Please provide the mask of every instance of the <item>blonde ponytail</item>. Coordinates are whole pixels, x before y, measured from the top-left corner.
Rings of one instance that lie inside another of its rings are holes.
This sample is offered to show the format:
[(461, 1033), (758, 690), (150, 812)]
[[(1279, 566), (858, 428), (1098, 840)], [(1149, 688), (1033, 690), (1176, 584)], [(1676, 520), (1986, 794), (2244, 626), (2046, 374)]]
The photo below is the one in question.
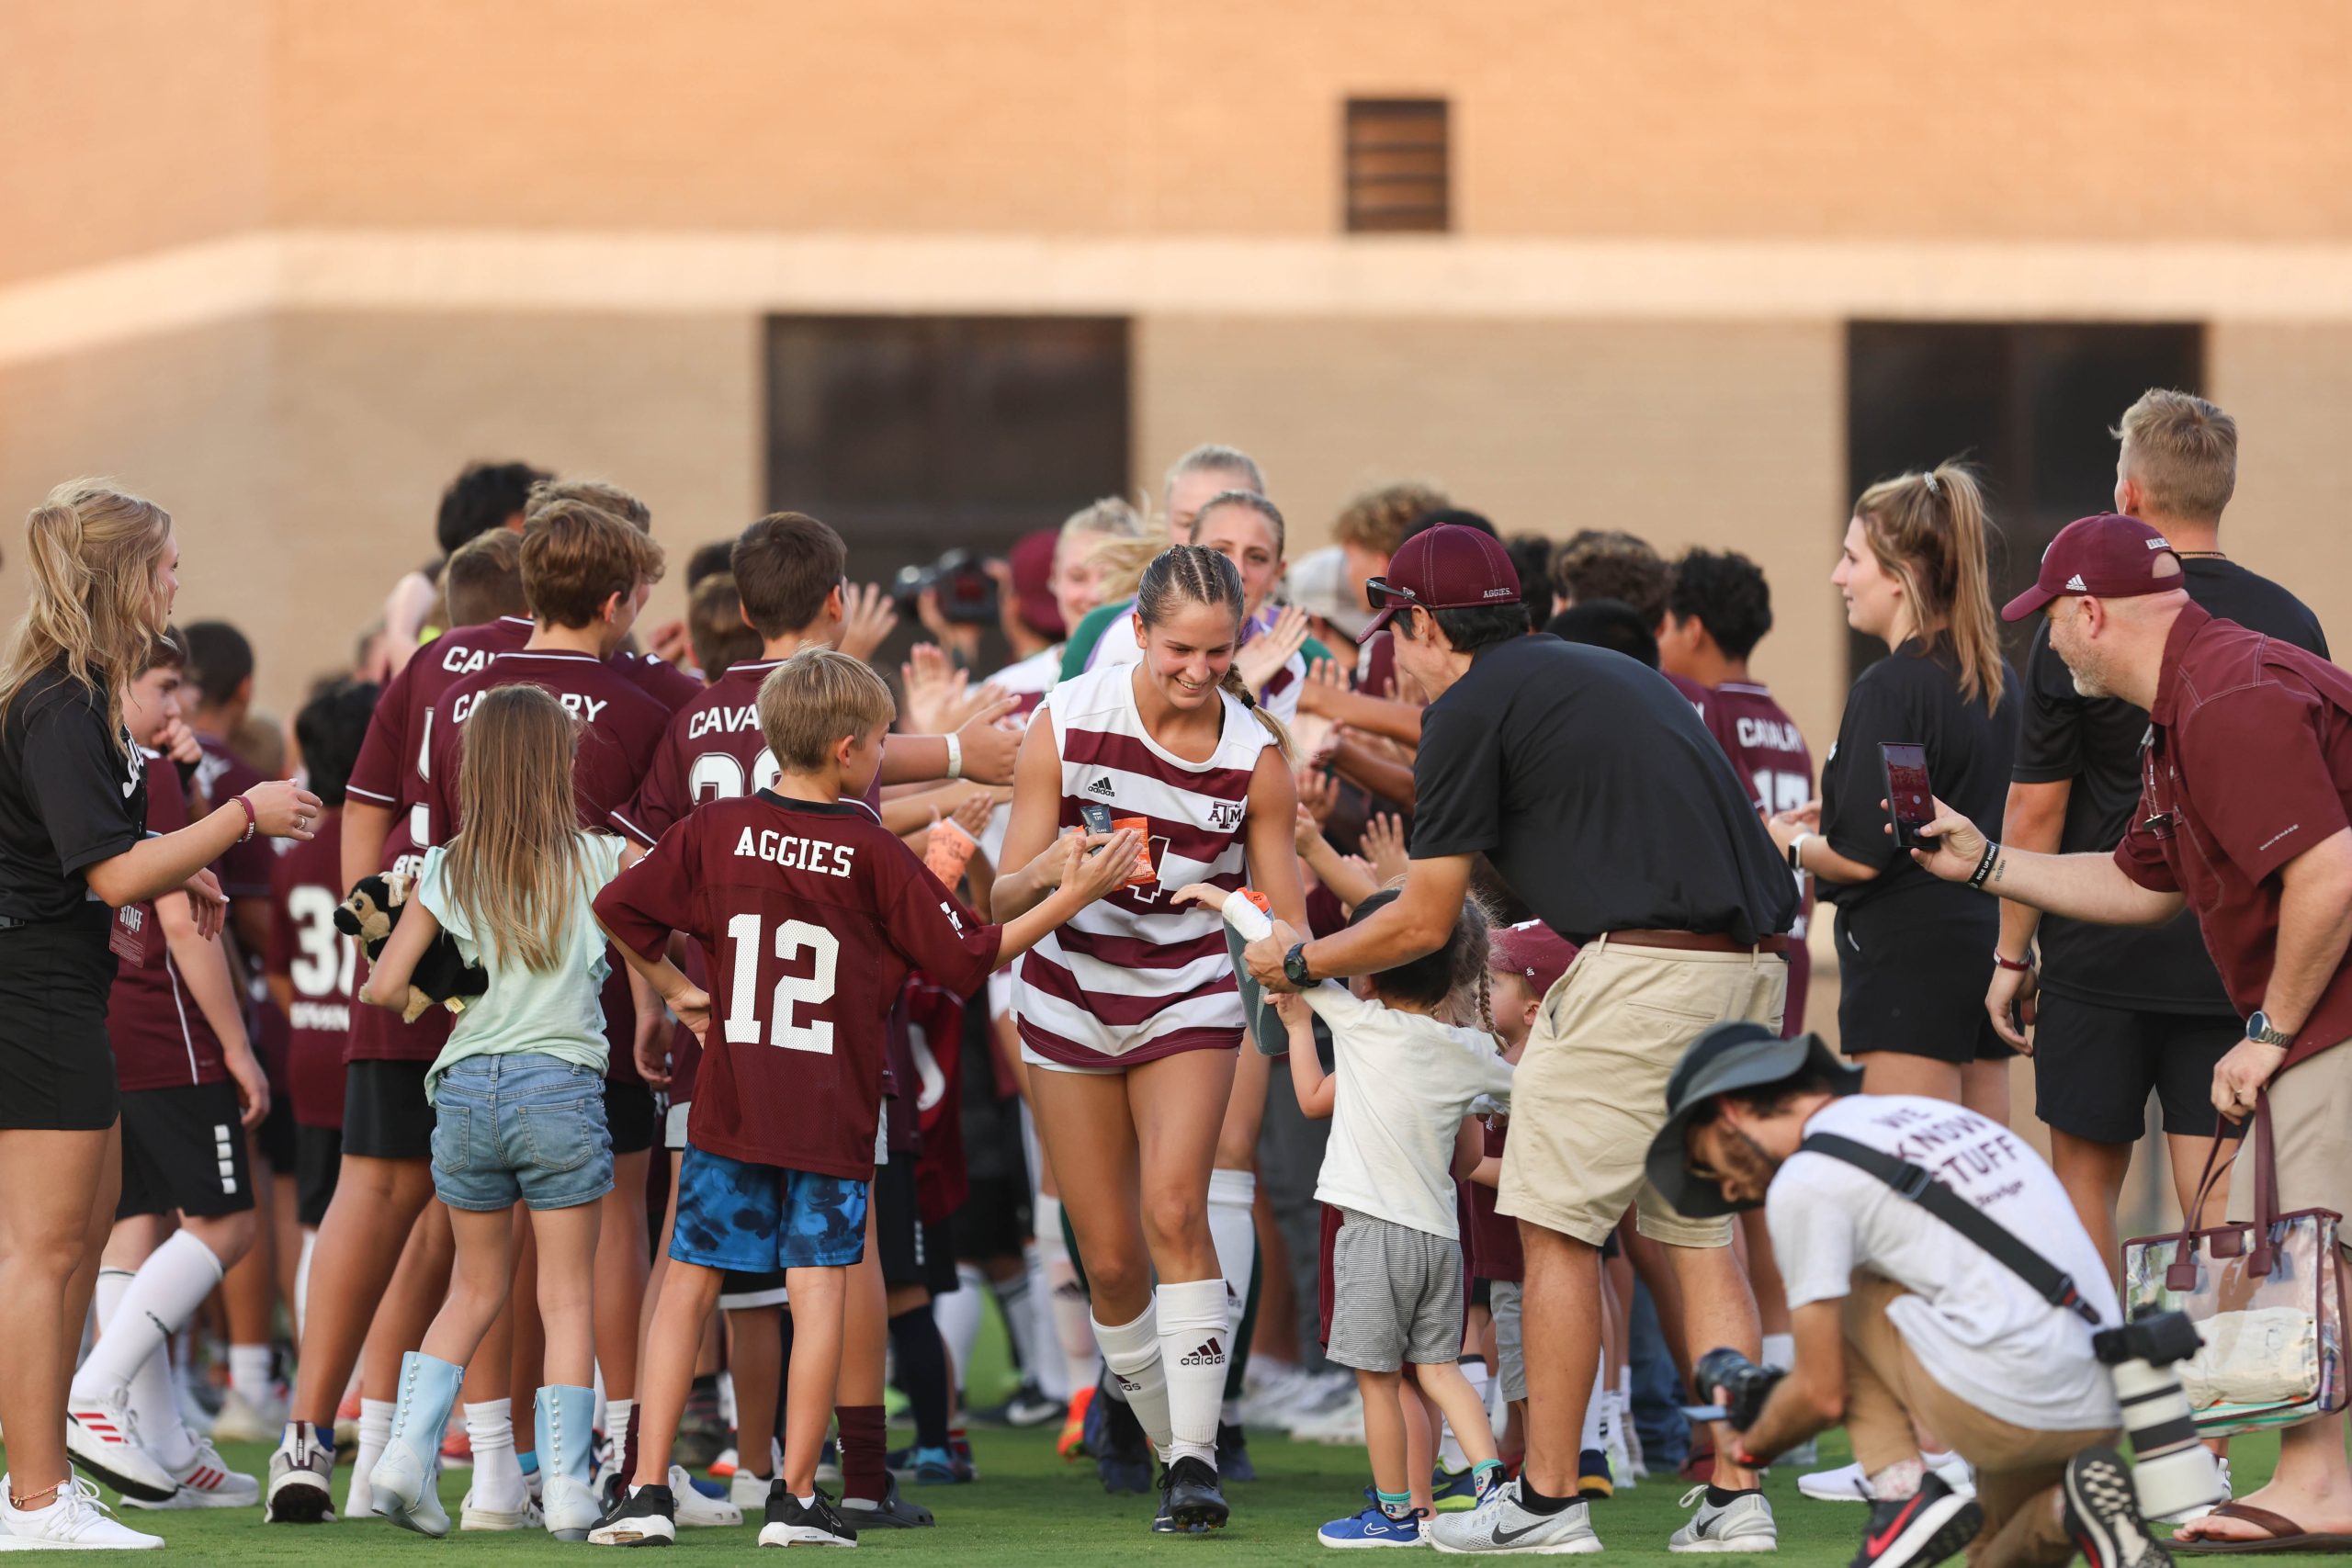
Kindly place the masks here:
[(30, 679), (62, 662), (68, 675), (95, 697), (104, 689), (109, 735), (121, 746), (121, 686), (139, 673), (168, 613), (159, 581), (169, 545), (172, 519), (161, 507), (97, 479), (78, 479), (59, 486), (27, 515), (27, 560), (32, 581), (28, 603), (0, 658), (0, 717)]
[(1219, 682), (1220, 689), (1239, 700), (1268, 730), (1285, 759), (1291, 758), (1294, 750), (1291, 735), (1283, 721), (1261, 705), (1235, 666), (1228, 664)]
[(1994, 530), (1978, 480), (1970, 467), (1949, 460), (1923, 473), (1908, 473), (1872, 485), (1858, 499), (1853, 512), (1880, 566), (1904, 583), (1918, 638), (1928, 650), (1948, 636), (1959, 666), (1959, 690), (1965, 700), (1984, 702), (1988, 711), (1996, 711), (2004, 694), (2004, 668), (1989, 574), (1989, 541)]

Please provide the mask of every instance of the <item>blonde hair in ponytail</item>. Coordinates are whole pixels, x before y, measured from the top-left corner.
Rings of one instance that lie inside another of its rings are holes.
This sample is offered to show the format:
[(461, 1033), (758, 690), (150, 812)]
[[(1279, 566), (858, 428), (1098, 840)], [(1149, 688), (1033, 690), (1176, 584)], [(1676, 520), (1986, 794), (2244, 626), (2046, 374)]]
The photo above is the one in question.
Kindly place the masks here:
[(1880, 566), (1904, 584), (1915, 621), (1914, 630), (1928, 650), (1949, 636), (1959, 663), (1961, 695), (1996, 712), (2004, 693), (2004, 668), (1989, 574), (1989, 541), (1994, 530), (1978, 481), (1971, 468), (1949, 460), (1924, 473), (1906, 473), (1869, 487), (1852, 510)]
[(0, 658), (0, 716), (29, 681), (44, 670), (62, 661), (69, 676), (95, 696), (103, 685), (109, 733), (119, 748), (122, 745), (122, 684), (139, 674), (169, 612), (159, 585), (172, 528), (171, 516), (156, 504), (117, 489), (107, 480), (85, 479), (60, 484), (27, 516), (28, 562), (32, 580), (29, 601)]
[[(1146, 629), (1162, 624), (1179, 602), (1229, 607), (1235, 618), (1238, 635), (1245, 602), (1238, 569), (1222, 553), (1190, 544), (1170, 547), (1155, 557), (1141, 575), (1135, 592), (1136, 621)], [(1282, 721), (1261, 705), (1236, 669), (1229, 663), (1220, 679), (1220, 688), (1248, 707), (1269, 731), (1286, 758), (1292, 753), (1291, 738)]]

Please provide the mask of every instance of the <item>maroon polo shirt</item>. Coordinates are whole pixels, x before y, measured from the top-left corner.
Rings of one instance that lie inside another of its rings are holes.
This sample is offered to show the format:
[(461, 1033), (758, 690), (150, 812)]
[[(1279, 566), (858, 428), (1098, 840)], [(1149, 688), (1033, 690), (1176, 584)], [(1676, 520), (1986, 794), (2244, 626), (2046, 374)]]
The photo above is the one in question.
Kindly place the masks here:
[[(2167, 637), (2143, 764), (2143, 797), (2114, 858), (2128, 876), (2145, 888), (2185, 895), (2233, 1004), (2245, 1015), (2261, 1007), (2274, 964), (2285, 865), (2352, 822), (2352, 674), (2291, 645), (2215, 617), (2192, 603), (2185, 605)], [(2288, 1052), (2288, 1066), (2352, 1037), (2352, 953), (2340, 964)]]

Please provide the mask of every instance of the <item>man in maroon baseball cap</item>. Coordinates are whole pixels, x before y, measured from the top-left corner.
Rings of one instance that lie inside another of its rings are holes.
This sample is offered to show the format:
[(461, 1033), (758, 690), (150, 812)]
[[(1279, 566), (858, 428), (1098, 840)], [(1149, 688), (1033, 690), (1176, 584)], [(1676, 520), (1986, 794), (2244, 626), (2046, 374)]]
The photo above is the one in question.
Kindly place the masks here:
[(2077, 519), (2060, 532), (2045, 551), (2035, 585), (2009, 601), (2002, 612), (2005, 621), (2024, 620), (2065, 595), (2086, 595), (2107, 599), (2135, 597), (2183, 588), (2181, 562), (2162, 533), (2136, 517), (2109, 513)]
[(1492, 536), (1466, 526), (1442, 524), (1408, 538), (1393, 555), (1386, 573), (1366, 581), (1365, 594), (1377, 614), (1357, 640), (1365, 641), (1396, 616), (1417, 607), (1430, 611), (1477, 608), (1521, 604), (1522, 592), (1518, 574), (1503, 545)]

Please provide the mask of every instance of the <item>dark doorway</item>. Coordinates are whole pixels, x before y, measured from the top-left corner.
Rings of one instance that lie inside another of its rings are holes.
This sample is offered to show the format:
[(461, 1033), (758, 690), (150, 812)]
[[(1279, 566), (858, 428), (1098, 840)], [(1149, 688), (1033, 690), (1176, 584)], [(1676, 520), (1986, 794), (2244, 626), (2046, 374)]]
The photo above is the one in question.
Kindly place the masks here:
[[(2198, 324), (1932, 324), (1864, 321), (1849, 324), (1849, 500), (1875, 480), (1958, 457), (1973, 463), (1984, 481), (1996, 534), (1990, 551), (1996, 602), (2003, 602), (2030, 581), (2049, 539), (2069, 520), (2111, 508), (2117, 446), (2109, 432), (2126, 408), (2152, 386), (2202, 391), (2204, 331)], [(1849, 677), (1886, 652), (1878, 640), (1852, 637)], [(2009, 656), (2021, 660), (2030, 627), (2004, 627)]]

